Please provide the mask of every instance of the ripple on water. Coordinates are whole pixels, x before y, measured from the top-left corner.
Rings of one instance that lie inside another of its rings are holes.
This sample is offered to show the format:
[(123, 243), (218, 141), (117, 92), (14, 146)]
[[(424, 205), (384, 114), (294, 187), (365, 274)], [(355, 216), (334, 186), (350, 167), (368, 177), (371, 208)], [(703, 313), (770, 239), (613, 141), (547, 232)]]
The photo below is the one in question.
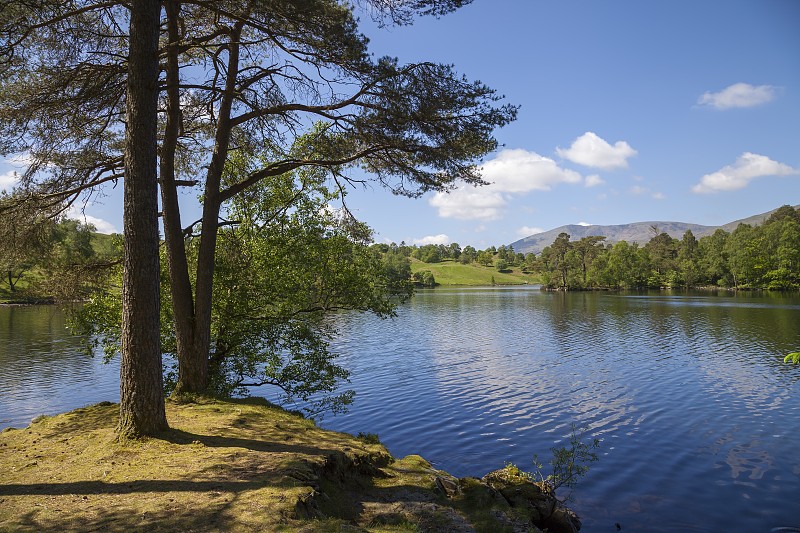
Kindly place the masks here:
[[(331, 345), (341, 356), (338, 362), (350, 370), (357, 400), (347, 415), (325, 418), (323, 426), (343, 431), (377, 433), (395, 456), (418, 453), (457, 476), (481, 475), (510, 461), (530, 470), (534, 454), (546, 462), (551, 446), (566, 442), (573, 424), (602, 440), (599, 459), (575, 491), (575, 506), (588, 532), (611, 530), (616, 522), (626, 531), (792, 531), (800, 528), (800, 515), (790, 496), (800, 493), (800, 402), (800, 368), (783, 366), (782, 354), (798, 347), (799, 298), (644, 296), (630, 298), (613, 294), (550, 294), (524, 288), (434, 291), (422, 293), (400, 308), (396, 319), (381, 321), (369, 316), (343, 314), (335, 318), (342, 334)], [(118, 398), (115, 379), (111, 398), (99, 393), (80, 395), (92, 388), (81, 383), (80, 372), (93, 372), (94, 362), (36, 363), (38, 356), (74, 341), (32, 338), (20, 368), (11, 372), (0, 325), (0, 420), (10, 419), (5, 398), (15, 397), (14, 409), (68, 409), (67, 401), (87, 403)], [(38, 403), (63, 393), (39, 388), (38, 379), (69, 389), (62, 398), (45, 406)], [(25, 374), (26, 368), (36, 368), (37, 375)]]

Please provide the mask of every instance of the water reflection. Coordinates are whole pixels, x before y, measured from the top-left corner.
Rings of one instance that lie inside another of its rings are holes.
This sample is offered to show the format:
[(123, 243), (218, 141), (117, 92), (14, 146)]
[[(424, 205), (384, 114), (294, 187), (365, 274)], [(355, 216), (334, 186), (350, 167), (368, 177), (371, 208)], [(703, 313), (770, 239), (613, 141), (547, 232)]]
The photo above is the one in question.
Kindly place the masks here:
[[(324, 427), (357, 433), (376, 432), (396, 456), (418, 452), (455, 475), (480, 475), (509, 461), (531, 470), (533, 455), (547, 456), (549, 448), (565, 438), (573, 422), (603, 440), (600, 459), (576, 491), (575, 507), (584, 519), (584, 531), (607, 531), (618, 521), (625, 531), (767, 531), (800, 526), (800, 513), (791, 502), (800, 489), (800, 368), (782, 364), (783, 355), (800, 347), (800, 296), (684, 294), (544, 293), (528, 287), (423, 291), (399, 310), (397, 319), (383, 321), (354, 313), (335, 317), (342, 334), (332, 347), (341, 354), (340, 362), (352, 371), (352, 386), (358, 393), (350, 414), (324, 420)], [(118, 399), (117, 367), (106, 367), (75, 352), (78, 340), (63, 334), (63, 319), (49, 308), (0, 308), (0, 420), (28, 420), (40, 412), (57, 412), (88, 403)]]
[(101, 401), (119, 401), (119, 367), (115, 362), (105, 366), (99, 358), (91, 358), (81, 352), (81, 339), (68, 333), (66, 327), (64, 311), (54, 306), (0, 306), (0, 428), (9, 426), (24, 427), (33, 418), (41, 414), (55, 414), (74, 408)]
[[(799, 371), (782, 363), (782, 355), (799, 345), (800, 301), (797, 297), (719, 296), (677, 294), (545, 293), (530, 289), (437, 290), (420, 294), (393, 322), (380, 322), (367, 317), (350, 317), (343, 329), (346, 338), (337, 346), (347, 366), (354, 370), (354, 385), (360, 396), (351, 414), (327, 422), (328, 426), (349, 431), (376, 431), (397, 455), (418, 452), (458, 475), (479, 474), (511, 461), (530, 469), (532, 454), (546, 455), (548, 448), (565, 438), (573, 421), (603, 439), (602, 458), (578, 490), (578, 506), (589, 532), (613, 519), (626, 525), (626, 530), (679, 531), (761, 530), (800, 521), (800, 516), (785, 505), (784, 495), (800, 489), (796, 455), (799, 424), (797, 402)], [(748, 509), (741, 515), (731, 515), (731, 504)], [(409, 382), (396, 378), (407, 373), (420, 377)]]

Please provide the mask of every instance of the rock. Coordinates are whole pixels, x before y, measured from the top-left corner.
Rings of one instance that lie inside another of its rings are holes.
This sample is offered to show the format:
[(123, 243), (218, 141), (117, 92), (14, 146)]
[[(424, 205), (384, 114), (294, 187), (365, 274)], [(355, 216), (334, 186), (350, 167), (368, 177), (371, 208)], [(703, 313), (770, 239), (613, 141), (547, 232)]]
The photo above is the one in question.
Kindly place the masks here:
[(543, 521), (543, 526), (553, 533), (577, 533), (581, 527), (581, 522), (577, 515), (572, 510), (559, 505), (547, 519)]
[(551, 533), (573, 533), (579, 531), (581, 523), (576, 514), (562, 505), (556, 498), (552, 490), (545, 484), (532, 482), (531, 477), (512, 465), (505, 468), (488, 473), (481, 479), (481, 483), (485, 484), (489, 490), (495, 491), (505, 499), (512, 508), (524, 511), (530, 518), (532, 524)]
[(435, 482), (436, 486), (447, 498), (452, 498), (462, 493), (458, 481), (454, 478), (448, 478), (438, 474), (435, 478)]

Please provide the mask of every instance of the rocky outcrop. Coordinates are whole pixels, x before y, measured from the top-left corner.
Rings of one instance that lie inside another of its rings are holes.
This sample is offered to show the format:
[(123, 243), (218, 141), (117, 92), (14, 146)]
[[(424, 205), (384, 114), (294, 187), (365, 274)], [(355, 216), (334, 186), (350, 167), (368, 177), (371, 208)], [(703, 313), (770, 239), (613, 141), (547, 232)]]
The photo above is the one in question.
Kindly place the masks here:
[(338, 455), (329, 457), (329, 463), (312, 468), (316, 479), (302, 479), (313, 489), (298, 501), (298, 516), (305, 518), (328, 519), (335, 518), (347, 521), (353, 526), (414, 524), (419, 531), (463, 533), (500, 530), (522, 533), (544, 531), (551, 533), (576, 533), (582, 525), (575, 513), (563, 506), (546, 484), (533, 482), (531, 478), (512, 466), (491, 472), (480, 479), (470, 477), (458, 479), (445, 472), (437, 470), (419, 456), (410, 456), (389, 464), (384, 456), (368, 457), (350, 457)]
[(532, 483), (530, 477), (510, 466), (480, 478), (456, 478), (413, 454), (396, 461), (380, 443), (321, 429), (312, 422), (255, 399), (226, 401), (202, 399), (192, 403), (166, 403), (171, 430), (154, 440), (117, 442), (118, 405), (103, 403), (51, 417), (39, 417), (27, 429), (0, 431), (0, 470), (4, 477), (0, 490), (0, 531), (186, 531), (206, 532), (227, 531), (335, 531), (361, 533), (378, 530), (414, 530), (422, 533), (527, 532), (575, 532), (581, 526), (575, 515), (560, 505), (546, 485)]
[(547, 484), (534, 482), (526, 475), (513, 466), (487, 473), (480, 481), (478, 485), (471, 483), (475, 490), (488, 489), (495, 500), (503, 500), (515, 511), (517, 516), (521, 514), (527, 517), (532, 524), (541, 529), (545, 529), (552, 533), (574, 533), (580, 530), (581, 523), (576, 514), (561, 503)]

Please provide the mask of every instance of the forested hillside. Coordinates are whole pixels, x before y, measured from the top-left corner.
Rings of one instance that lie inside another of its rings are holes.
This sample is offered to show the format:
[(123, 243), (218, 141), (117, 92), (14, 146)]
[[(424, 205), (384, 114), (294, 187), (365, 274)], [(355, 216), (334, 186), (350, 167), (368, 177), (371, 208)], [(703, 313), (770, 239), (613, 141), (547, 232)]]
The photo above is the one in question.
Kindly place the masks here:
[(711, 286), (744, 289), (794, 290), (800, 288), (800, 210), (786, 205), (773, 212), (763, 224), (757, 226), (741, 223), (731, 233), (721, 229), (699, 239), (688, 229), (679, 240), (664, 232), (654, 231), (650, 240), (643, 246), (625, 241), (607, 245), (603, 236), (587, 236), (575, 241), (564, 231), (533, 261), (533, 269), (541, 273), (544, 284), (551, 288), (567, 289), (622, 288), (695, 287)]
[(730, 222), (720, 226), (709, 226), (669, 221), (651, 221), (612, 225), (572, 225), (562, 226), (545, 232), (534, 234), (514, 242), (510, 245), (516, 252), (540, 254), (544, 248), (553, 242), (560, 233), (568, 233), (574, 241), (587, 236), (604, 236), (606, 244), (613, 244), (624, 240), (630, 244), (637, 243), (644, 246), (652, 237), (654, 227), (674, 238), (680, 239), (687, 230), (691, 231), (697, 239), (713, 234), (717, 229), (723, 229), (728, 232), (732, 232), (740, 224), (759, 225), (769, 218), (776, 210), (766, 212)]

